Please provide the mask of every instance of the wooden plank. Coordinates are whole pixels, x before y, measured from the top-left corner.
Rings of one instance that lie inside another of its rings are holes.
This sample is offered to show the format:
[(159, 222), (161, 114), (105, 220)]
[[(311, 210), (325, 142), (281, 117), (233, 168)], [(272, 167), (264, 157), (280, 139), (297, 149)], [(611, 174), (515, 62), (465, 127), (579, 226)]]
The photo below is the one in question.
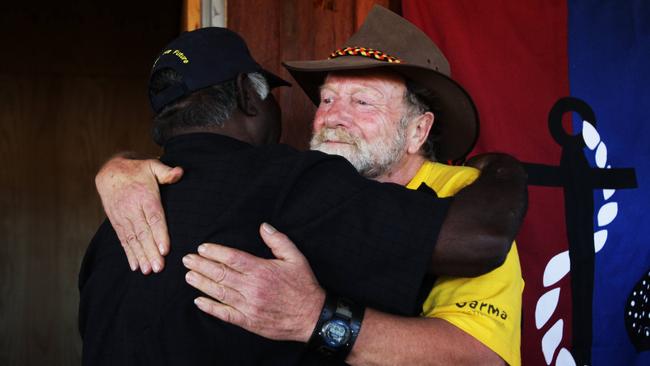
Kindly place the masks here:
[(355, 15), (355, 25), (354, 29), (357, 30), (361, 25), (364, 21), (367, 15), (371, 9), (375, 4), (383, 6), (390, 9), (390, 0), (356, 0), (355, 12), (354, 17)]
[(252, 55), (263, 67), (277, 74), (281, 74), (283, 69), (280, 63), (281, 59), (280, 57), (281, 53), (280, 46), (282, 37), (280, 32), (281, 0), (275, 0), (259, 1), (251, 0), (239, 0), (228, 2), (227, 6), (228, 24), (228, 28), (238, 33), (246, 40)]
[(183, 6), (181, 20), (181, 31), (190, 31), (201, 27), (201, 0), (183, 0)]

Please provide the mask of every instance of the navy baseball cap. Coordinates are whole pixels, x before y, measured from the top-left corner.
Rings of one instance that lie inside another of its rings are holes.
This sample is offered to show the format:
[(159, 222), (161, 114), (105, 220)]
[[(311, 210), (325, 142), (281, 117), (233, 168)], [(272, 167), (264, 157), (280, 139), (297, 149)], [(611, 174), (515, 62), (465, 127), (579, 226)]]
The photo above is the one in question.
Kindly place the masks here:
[(151, 74), (163, 69), (172, 69), (182, 76), (182, 84), (169, 87), (154, 95), (149, 94), (151, 105), (155, 113), (160, 112), (167, 104), (201, 89), (235, 79), (239, 73), (245, 73), (258, 72), (265, 76), (271, 88), (282, 86), (290, 86), (291, 84), (263, 68), (253, 59), (243, 38), (236, 33), (225, 28), (215, 27), (206, 27), (183, 33), (166, 46), (154, 63)]

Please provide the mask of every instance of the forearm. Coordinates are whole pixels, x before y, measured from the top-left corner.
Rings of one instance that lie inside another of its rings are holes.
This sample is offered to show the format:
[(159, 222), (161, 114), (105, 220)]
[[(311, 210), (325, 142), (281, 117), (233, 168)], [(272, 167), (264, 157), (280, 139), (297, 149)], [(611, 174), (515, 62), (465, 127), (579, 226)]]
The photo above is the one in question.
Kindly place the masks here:
[(433, 274), (443, 274), (463, 277), (480, 275), (496, 268), (502, 264), (519, 229), (527, 208), (527, 191), (525, 171), (515, 159), (506, 155), (495, 154), (480, 164), (481, 174), (474, 182), (456, 194), (443, 225), (433, 255)]
[(358, 338), (346, 362), (354, 366), (371, 365), (496, 365), (505, 365), (504, 361), (495, 353), (477, 340), (458, 328), (443, 320), (434, 318), (406, 318), (379, 312), (372, 309), (367, 309)]

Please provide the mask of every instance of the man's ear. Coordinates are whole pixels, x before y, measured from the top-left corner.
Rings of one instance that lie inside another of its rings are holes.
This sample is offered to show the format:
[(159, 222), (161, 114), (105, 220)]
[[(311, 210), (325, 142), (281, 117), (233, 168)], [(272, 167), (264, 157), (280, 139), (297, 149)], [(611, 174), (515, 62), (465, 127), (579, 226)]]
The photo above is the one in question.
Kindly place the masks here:
[(255, 101), (252, 99), (255, 94), (252, 89), (249, 81), (247, 75), (243, 73), (239, 73), (236, 78), (236, 89), (237, 103), (238, 107), (245, 115), (250, 116), (257, 116), (258, 111), (255, 105)]
[(414, 117), (412, 121), (408, 124), (406, 136), (407, 141), (407, 152), (410, 154), (415, 154), (419, 152), (421, 147), (427, 139), (428, 136), (434, 122), (434, 116), (432, 112), (427, 112), (418, 116)]

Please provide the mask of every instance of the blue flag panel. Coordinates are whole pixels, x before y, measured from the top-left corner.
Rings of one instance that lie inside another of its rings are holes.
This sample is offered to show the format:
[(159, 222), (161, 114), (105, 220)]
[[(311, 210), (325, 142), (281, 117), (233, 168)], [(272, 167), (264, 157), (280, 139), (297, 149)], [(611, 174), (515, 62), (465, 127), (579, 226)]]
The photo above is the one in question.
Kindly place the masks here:
[[(571, 95), (586, 101), (595, 110), (596, 126), (584, 126), (580, 118), (573, 117), (573, 131), (582, 131), (588, 143), (584, 153), (592, 167), (609, 168), (634, 168), (638, 184), (637, 189), (607, 190), (598, 189), (594, 191), (594, 239), (596, 252), (594, 279), (592, 365), (650, 365), (650, 351), (635, 348), (631, 334), (636, 334), (636, 341), (650, 335), (650, 329), (642, 327), (649, 322), (650, 314), (640, 307), (645, 295), (646, 306), (649, 293), (642, 293), (643, 287), (634, 288), (650, 271), (650, 192), (650, 2), (642, 0), (632, 1), (602, 1), (572, 0), (568, 2), (569, 78)], [(625, 315), (631, 318), (629, 325), (632, 332), (626, 330)], [(634, 291), (637, 300), (629, 298)]]

